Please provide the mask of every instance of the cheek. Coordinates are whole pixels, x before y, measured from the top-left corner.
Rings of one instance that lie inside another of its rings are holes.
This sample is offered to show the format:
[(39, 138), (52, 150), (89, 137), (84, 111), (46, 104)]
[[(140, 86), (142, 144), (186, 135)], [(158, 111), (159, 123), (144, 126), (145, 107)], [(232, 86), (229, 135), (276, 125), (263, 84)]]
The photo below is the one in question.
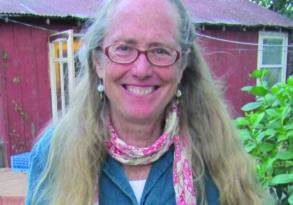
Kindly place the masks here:
[(125, 71), (122, 69), (118, 67), (117, 66), (116, 64), (114, 65), (110, 63), (105, 66), (104, 67), (104, 78), (110, 81), (113, 81), (118, 80), (123, 76)]
[(115, 69), (115, 65), (117, 64), (114, 65), (108, 58), (101, 54), (96, 62), (96, 72), (98, 76), (104, 80), (106, 79), (104, 78), (108, 78), (118, 69)]
[(173, 68), (172, 68), (164, 70), (162, 68), (157, 72), (162, 80), (166, 82), (167, 83), (172, 84), (176, 84), (176, 85), (180, 83), (182, 74), (182, 72), (179, 68), (175, 67)]

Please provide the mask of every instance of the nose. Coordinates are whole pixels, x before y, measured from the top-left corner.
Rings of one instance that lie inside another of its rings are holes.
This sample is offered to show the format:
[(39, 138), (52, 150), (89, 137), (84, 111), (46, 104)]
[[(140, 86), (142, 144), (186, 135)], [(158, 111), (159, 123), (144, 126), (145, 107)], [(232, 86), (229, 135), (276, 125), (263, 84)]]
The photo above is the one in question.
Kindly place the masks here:
[(132, 73), (133, 75), (140, 79), (143, 79), (148, 77), (152, 75), (153, 70), (152, 66), (149, 62), (145, 54), (146, 53), (140, 53), (140, 54), (134, 63), (133, 62)]

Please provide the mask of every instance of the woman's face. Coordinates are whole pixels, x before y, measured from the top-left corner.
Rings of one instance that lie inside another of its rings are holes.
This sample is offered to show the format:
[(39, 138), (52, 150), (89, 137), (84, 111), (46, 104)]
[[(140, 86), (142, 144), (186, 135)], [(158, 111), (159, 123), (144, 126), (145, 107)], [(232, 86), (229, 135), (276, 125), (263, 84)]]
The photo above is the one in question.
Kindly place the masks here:
[[(105, 55), (101, 55), (97, 63), (96, 70), (99, 78), (103, 79), (105, 89), (105, 93), (109, 100), (110, 104), (110, 110), (112, 118), (118, 117), (121, 120), (127, 120), (146, 123), (162, 119), (167, 104), (171, 101), (175, 94), (179, 82), (180, 82), (183, 70), (180, 60), (173, 65), (166, 67), (160, 67), (150, 64), (145, 55), (141, 53), (134, 63), (121, 65), (113, 62)], [(137, 48), (140, 50), (145, 50), (159, 46), (166, 46), (173, 49), (181, 50), (178, 42), (177, 17), (177, 11), (167, 1), (161, 0), (139, 0), (133, 1), (127, 0), (123, 0), (117, 7), (112, 15), (102, 46), (104, 48), (114, 44), (121, 44)]]

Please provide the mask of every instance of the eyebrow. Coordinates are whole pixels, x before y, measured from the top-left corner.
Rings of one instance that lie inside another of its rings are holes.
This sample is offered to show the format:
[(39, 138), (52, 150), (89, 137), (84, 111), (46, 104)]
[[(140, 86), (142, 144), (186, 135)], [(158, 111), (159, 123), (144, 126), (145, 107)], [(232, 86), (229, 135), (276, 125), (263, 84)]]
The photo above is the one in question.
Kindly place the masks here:
[(137, 44), (137, 41), (133, 39), (126, 39), (121, 38), (114, 40), (113, 44), (114, 43), (123, 42), (127, 44), (132, 44), (133, 45)]
[[(133, 45), (137, 45), (139, 43), (134, 39), (126, 39), (120, 38), (122, 39), (118, 39), (114, 41), (114, 43), (123, 42), (127, 44)], [(150, 42), (152, 43), (148, 44), (148, 47), (164, 46), (168, 47), (172, 47), (173, 46), (164, 43), (158, 42)]]

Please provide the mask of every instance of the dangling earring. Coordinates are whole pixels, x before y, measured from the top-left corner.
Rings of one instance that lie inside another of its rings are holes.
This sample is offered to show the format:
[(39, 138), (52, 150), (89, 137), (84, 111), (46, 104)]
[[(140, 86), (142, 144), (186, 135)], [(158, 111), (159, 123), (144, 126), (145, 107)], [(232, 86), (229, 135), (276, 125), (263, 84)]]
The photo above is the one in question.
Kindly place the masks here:
[(96, 88), (100, 98), (103, 99), (104, 97), (104, 89), (103, 80), (102, 82), (101, 78), (97, 84), (97, 87)]

